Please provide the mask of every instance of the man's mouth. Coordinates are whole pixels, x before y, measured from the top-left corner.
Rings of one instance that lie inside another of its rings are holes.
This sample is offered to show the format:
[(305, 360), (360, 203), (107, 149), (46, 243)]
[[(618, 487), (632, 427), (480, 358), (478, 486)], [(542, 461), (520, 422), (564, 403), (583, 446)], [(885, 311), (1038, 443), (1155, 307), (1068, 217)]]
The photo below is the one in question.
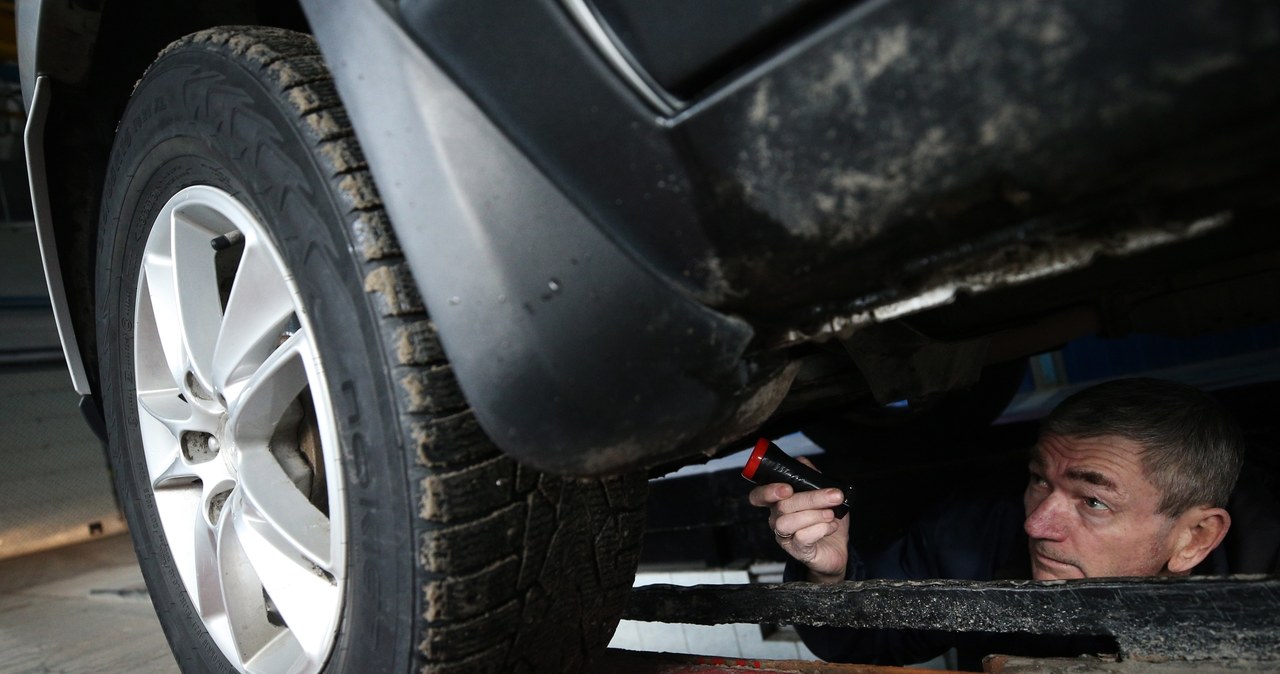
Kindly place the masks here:
[(1068, 576), (1083, 577), (1083, 570), (1073, 563), (1065, 561), (1044, 553), (1037, 546), (1033, 545), (1031, 551), (1034, 572), (1036, 566), (1041, 570), (1056, 577)]

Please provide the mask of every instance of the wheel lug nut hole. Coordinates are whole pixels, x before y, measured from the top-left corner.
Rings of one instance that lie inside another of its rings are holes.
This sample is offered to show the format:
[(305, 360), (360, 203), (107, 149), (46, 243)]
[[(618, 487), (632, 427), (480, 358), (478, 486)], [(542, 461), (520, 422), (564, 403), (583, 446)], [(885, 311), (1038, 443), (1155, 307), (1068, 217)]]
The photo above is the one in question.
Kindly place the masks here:
[[(191, 394), (196, 397), (205, 400), (213, 400), (214, 396), (205, 388), (195, 376), (193, 372), (187, 371), (185, 378), (185, 383), (186, 387)], [(217, 398), (221, 401), (221, 395)]]
[(194, 464), (203, 463), (211, 460), (217, 456), (220, 450), (220, 442), (216, 437), (208, 433), (193, 431), (182, 432), (180, 441), (184, 458), (190, 463)]
[(208, 504), (208, 513), (210, 522), (215, 524), (218, 520), (220, 515), (231, 492), (229, 489), (217, 493), (210, 497)]

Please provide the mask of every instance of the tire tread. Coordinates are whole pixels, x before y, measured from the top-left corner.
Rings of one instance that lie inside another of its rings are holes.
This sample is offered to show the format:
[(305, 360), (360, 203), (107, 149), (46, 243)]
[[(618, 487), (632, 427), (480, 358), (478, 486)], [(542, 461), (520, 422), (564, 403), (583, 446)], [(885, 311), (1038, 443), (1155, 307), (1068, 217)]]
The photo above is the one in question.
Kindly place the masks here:
[[(386, 360), (396, 386), (395, 402), (410, 455), (410, 473), (419, 500), (414, 528), (422, 579), (419, 651), (415, 667), (427, 672), (518, 671), (569, 671), (583, 667), (588, 653), (606, 646), (633, 578), (643, 524), (644, 477), (579, 480), (546, 476), (509, 460), (485, 435), (463, 396), (389, 220), (338, 93), (311, 37), (271, 27), (231, 26), (201, 31), (175, 42), (161, 53), (196, 48), (222, 53), (256, 72), (301, 130), (346, 213), (349, 234), (367, 298), (380, 325)], [(581, 637), (564, 644), (566, 629), (580, 628)]]

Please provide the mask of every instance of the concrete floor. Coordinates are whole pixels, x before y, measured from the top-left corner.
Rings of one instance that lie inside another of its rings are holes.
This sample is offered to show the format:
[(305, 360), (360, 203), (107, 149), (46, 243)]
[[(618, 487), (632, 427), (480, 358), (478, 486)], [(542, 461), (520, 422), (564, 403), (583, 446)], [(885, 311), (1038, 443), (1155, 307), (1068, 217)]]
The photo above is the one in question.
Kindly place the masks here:
[(0, 561), (0, 674), (65, 673), (69, 674), (170, 673), (178, 671), (147, 595), (128, 536), (114, 535), (83, 543)]
[(123, 521), (116, 507), (101, 445), (80, 416), (45, 294), (34, 230), (30, 223), (0, 223), (0, 429), (0, 570), (0, 674), (56, 673), (81, 674), (178, 672), (149, 601)]
[(78, 397), (72, 389), (65, 365), (60, 361), (0, 366), (0, 457), (4, 468), (0, 472), (0, 560), (125, 531), (125, 524), (118, 512), (101, 442), (88, 428), (77, 408)]

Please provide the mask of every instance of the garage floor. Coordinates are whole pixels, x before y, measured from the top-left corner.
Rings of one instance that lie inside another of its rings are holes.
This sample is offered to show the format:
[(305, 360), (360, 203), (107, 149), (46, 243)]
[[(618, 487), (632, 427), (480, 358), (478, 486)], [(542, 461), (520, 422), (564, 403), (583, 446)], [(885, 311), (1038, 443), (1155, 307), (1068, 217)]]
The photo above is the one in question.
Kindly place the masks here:
[(127, 535), (115, 535), (0, 562), (0, 658), (0, 672), (7, 674), (65, 673), (88, 674), (131, 672), (141, 674), (178, 672), (177, 666), (164, 639), (147, 594)]
[(101, 443), (84, 422), (78, 410), (78, 397), (72, 389), (67, 371), (60, 359), (55, 362), (0, 366), (0, 420), (4, 429), (0, 436), (0, 452), (4, 468), (0, 473), (0, 560), (125, 531), (125, 525), (117, 510)]

